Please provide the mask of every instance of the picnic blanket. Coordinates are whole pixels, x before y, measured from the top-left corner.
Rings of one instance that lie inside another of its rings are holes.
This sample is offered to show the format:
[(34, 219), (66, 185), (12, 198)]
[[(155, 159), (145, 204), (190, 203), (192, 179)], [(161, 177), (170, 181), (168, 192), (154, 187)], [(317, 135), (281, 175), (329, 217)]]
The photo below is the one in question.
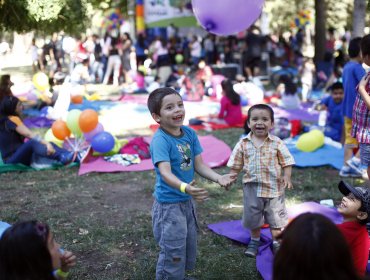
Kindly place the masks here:
[(340, 170), (343, 164), (344, 160), (344, 148), (338, 148), (333, 146), (329, 144), (325, 144), (320, 148), (312, 152), (302, 152), (296, 148), (296, 143), (299, 137), (294, 137), (296, 138), (286, 140), (285, 142), (289, 150), (294, 158), (296, 163), (295, 166), (300, 167), (313, 167), (320, 166), (329, 165), (339, 170)]
[[(154, 169), (151, 159), (146, 159), (142, 160), (139, 164), (135, 164), (127, 166), (120, 165), (116, 163), (110, 162), (105, 161), (102, 156), (97, 157), (93, 157), (91, 151), (85, 158), (81, 164), (79, 171), (79, 175), (86, 174), (92, 172), (111, 172), (134, 171), (141, 171), (150, 170)], [(231, 153), (231, 149), (227, 144), (213, 136), (210, 135), (206, 136), (199, 136), (200, 143), (204, 150), (202, 154), (202, 158), (206, 164), (213, 168), (225, 165), (228, 160)], [(151, 141), (151, 138), (145, 138), (148, 143)]]
[[(273, 265), (273, 255), (271, 249), (272, 240), (270, 230), (264, 227), (261, 231), (261, 240), (263, 245), (259, 247), (259, 251), (256, 260), (257, 269), (260, 273), (264, 280), (268, 280), (272, 279)], [(250, 232), (242, 226), (241, 220), (230, 221), (222, 222), (208, 225), (208, 228), (217, 234), (221, 235), (243, 244), (248, 244), (250, 240)], [(307, 212), (318, 213), (325, 216), (337, 224), (342, 222), (342, 217), (335, 208), (326, 207), (314, 202), (305, 202), (288, 208), (288, 212), (289, 218), (293, 218), (299, 215)]]
[(319, 111), (313, 110), (312, 109), (312, 104), (308, 103), (302, 103), (300, 108), (298, 109), (285, 109), (278, 107), (273, 107), (275, 118), (281, 118), (283, 117), (288, 119), (289, 120), (299, 120), (307, 122), (318, 123)]

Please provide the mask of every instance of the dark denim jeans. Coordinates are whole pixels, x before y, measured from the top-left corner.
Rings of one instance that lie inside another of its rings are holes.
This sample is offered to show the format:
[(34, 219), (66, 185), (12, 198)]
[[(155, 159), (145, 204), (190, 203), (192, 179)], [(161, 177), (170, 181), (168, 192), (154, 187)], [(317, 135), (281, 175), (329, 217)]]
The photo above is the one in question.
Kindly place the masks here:
[(59, 147), (53, 143), (51, 143), (55, 149), (55, 153), (51, 155), (47, 155), (47, 149), (45, 145), (35, 140), (31, 139), (23, 144), (17, 149), (15, 153), (5, 160), (5, 163), (10, 164), (15, 164), (19, 163), (30, 166), (33, 155), (36, 154), (37, 156), (46, 157), (55, 160), (60, 161), (63, 156), (70, 153), (70, 152), (66, 150)]

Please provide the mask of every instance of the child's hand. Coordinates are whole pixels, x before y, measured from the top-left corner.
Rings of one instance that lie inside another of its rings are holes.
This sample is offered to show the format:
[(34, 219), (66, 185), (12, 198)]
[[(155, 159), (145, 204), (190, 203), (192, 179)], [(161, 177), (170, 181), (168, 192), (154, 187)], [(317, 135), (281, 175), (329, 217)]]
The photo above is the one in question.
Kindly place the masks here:
[(293, 186), (291, 182), (291, 178), (287, 176), (283, 176), (283, 182), (284, 188), (293, 189)]
[(185, 191), (185, 192), (193, 197), (196, 201), (200, 202), (204, 201), (208, 199), (208, 192), (207, 190), (203, 188), (199, 188), (195, 186), (195, 182), (194, 180), (186, 186)]
[(226, 174), (221, 176), (217, 181), (217, 183), (219, 183), (221, 187), (223, 187), (227, 190), (229, 190), (231, 186), (237, 179), (238, 174), (236, 173), (232, 173), (234, 174)]
[(68, 272), (70, 268), (71, 268), (76, 265), (76, 257), (72, 252), (68, 251), (64, 251), (61, 257), (61, 267), (60, 269), (64, 272)]

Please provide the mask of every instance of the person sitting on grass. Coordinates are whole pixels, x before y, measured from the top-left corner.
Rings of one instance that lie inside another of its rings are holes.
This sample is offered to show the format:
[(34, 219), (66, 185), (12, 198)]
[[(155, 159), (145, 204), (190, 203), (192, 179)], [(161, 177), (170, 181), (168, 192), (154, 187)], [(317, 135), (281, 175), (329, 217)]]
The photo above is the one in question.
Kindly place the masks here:
[[(22, 104), (18, 98), (13, 96), (5, 96), (0, 105), (0, 155), (3, 161), (8, 164), (16, 164), (18, 163), (30, 166), (34, 157), (37, 156), (52, 159), (62, 164), (67, 164), (72, 162), (76, 159), (77, 154), (61, 148), (54, 144), (41, 139), (38, 135), (33, 132), (22, 122), (21, 115), (23, 108)], [(29, 140), (25, 142), (25, 137)]]
[(305, 213), (295, 218), (286, 228), (279, 237), (281, 241), (281, 246), (274, 258), (273, 271), (273, 280), (311, 280), (315, 279), (326, 280), (336, 279), (337, 280), (361, 280), (360, 276), (356, 272), (356, 270), (352, 260), (350, 251), (345, 239), (334, 223), (320, 214), (314, 213)]
[(344, 125), (344, 120), (342, 116), (342, 104), (344, 96), (343, 84), (341, 82), (337, 82), (332, 84), (330, 88), (331, 92), (331, 95), (323, 99), (320, 103), (318, 107), (319, 110), (327, 110), (328, 114), (327, 118), (324, 132), (325, 136), (329, 137), (335, 141), (340, 142), (342, 135), (342, 129)]
[(338, 225), (338, 227), (344, 236), (350, 249), (355, 267), (360, 276), (364, 277), (368, 261), (370, 245), (369, 236), (367, 230), (366, 225), (370, 220), (370, 188), (364, 186), (362, 187), (353, 187), (341, 180), (338, 186), (341, 193), (345, 196), (338, 207), (338, 211), (343, 217), (343, 223)]
[(220, 109), (219, 113), (215, 115), (211, 115), (208, 117), (203, 117), (189, 120), (189, 124), (200, 124), (204, 122), (209, 122), (213, 123), (229, 125), (231, 126), (243, 123), (243, 120), (241, 104), (241, 99), (239, 94), (234, 91), (232, 82), (228, 79), (226, 79), (221, 82), (222, 92), (222, 97), (220, 101)]
[(69, 271), (76, 263), (76, 257), (72, 252), (62, 250), (59, 244), (55, 241), (54, 237), (47, 224), (35, 220), (20, 222), (7, 228), (0, 238), (0, 278), (6, 280), (54, 280), (56, 279), (63, 280), (67, 278)]

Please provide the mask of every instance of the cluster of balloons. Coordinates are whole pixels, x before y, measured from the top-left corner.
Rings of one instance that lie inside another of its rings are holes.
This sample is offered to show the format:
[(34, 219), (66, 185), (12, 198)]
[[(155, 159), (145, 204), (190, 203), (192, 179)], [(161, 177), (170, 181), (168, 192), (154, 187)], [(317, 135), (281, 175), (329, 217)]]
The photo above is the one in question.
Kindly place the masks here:
[(124, 20), (121, 14), (119, 9), (110, 9), (105, 13), (105, 17), (102, 22), (101, 25), (101, 27), (109, 29), (112, 29), (119, 28), (119, 26), (123, 24)]
[(302, 27), (310, 23), (311, 19), (311, 14), (310, 10), (301, 10), (300, 12), (299, 10), (298, 16), (293, 20), (295, 21), (291, 23), (291, 27)]
[[(71, 136), (72, 133), (77, 139), (83, 138), (90, 143), (93, 149), (97, 152), (101, 153), (105, 153), (109, 152), (113, 149), (115, 144), (115, 140), (113, 136), (108, 132), (104, 131), (103, 125), (99, 123), (98, 118), (98, 113), (91, 109), (87, 109), (83, 111), (76, 109), (74, 109), (70, 111), (69, 110), (66, 121), (60, 120), (56, 120), (52, 125), (51, 129), (53, 136), (60, 141), (63, 141)], [(48, 136), (51, 137), (50, 133), (46, 132)]]
[(218, 35), (231, 35), (243, 31), (253, 24), (259, 17), (262, 11), (264, 0), (212, 0), (211, 5), (209, 1), (201, 0), (192, 0), (193, 11), (197, 20), (204, 29), (211, 33)]
[(296, 144), (296, 148), (304, 152), (312, 152), (324, 145), (325, 136), (324, 136), (323, 132), (317, 129), (315, 129), (301, 135), (298, 140)]

